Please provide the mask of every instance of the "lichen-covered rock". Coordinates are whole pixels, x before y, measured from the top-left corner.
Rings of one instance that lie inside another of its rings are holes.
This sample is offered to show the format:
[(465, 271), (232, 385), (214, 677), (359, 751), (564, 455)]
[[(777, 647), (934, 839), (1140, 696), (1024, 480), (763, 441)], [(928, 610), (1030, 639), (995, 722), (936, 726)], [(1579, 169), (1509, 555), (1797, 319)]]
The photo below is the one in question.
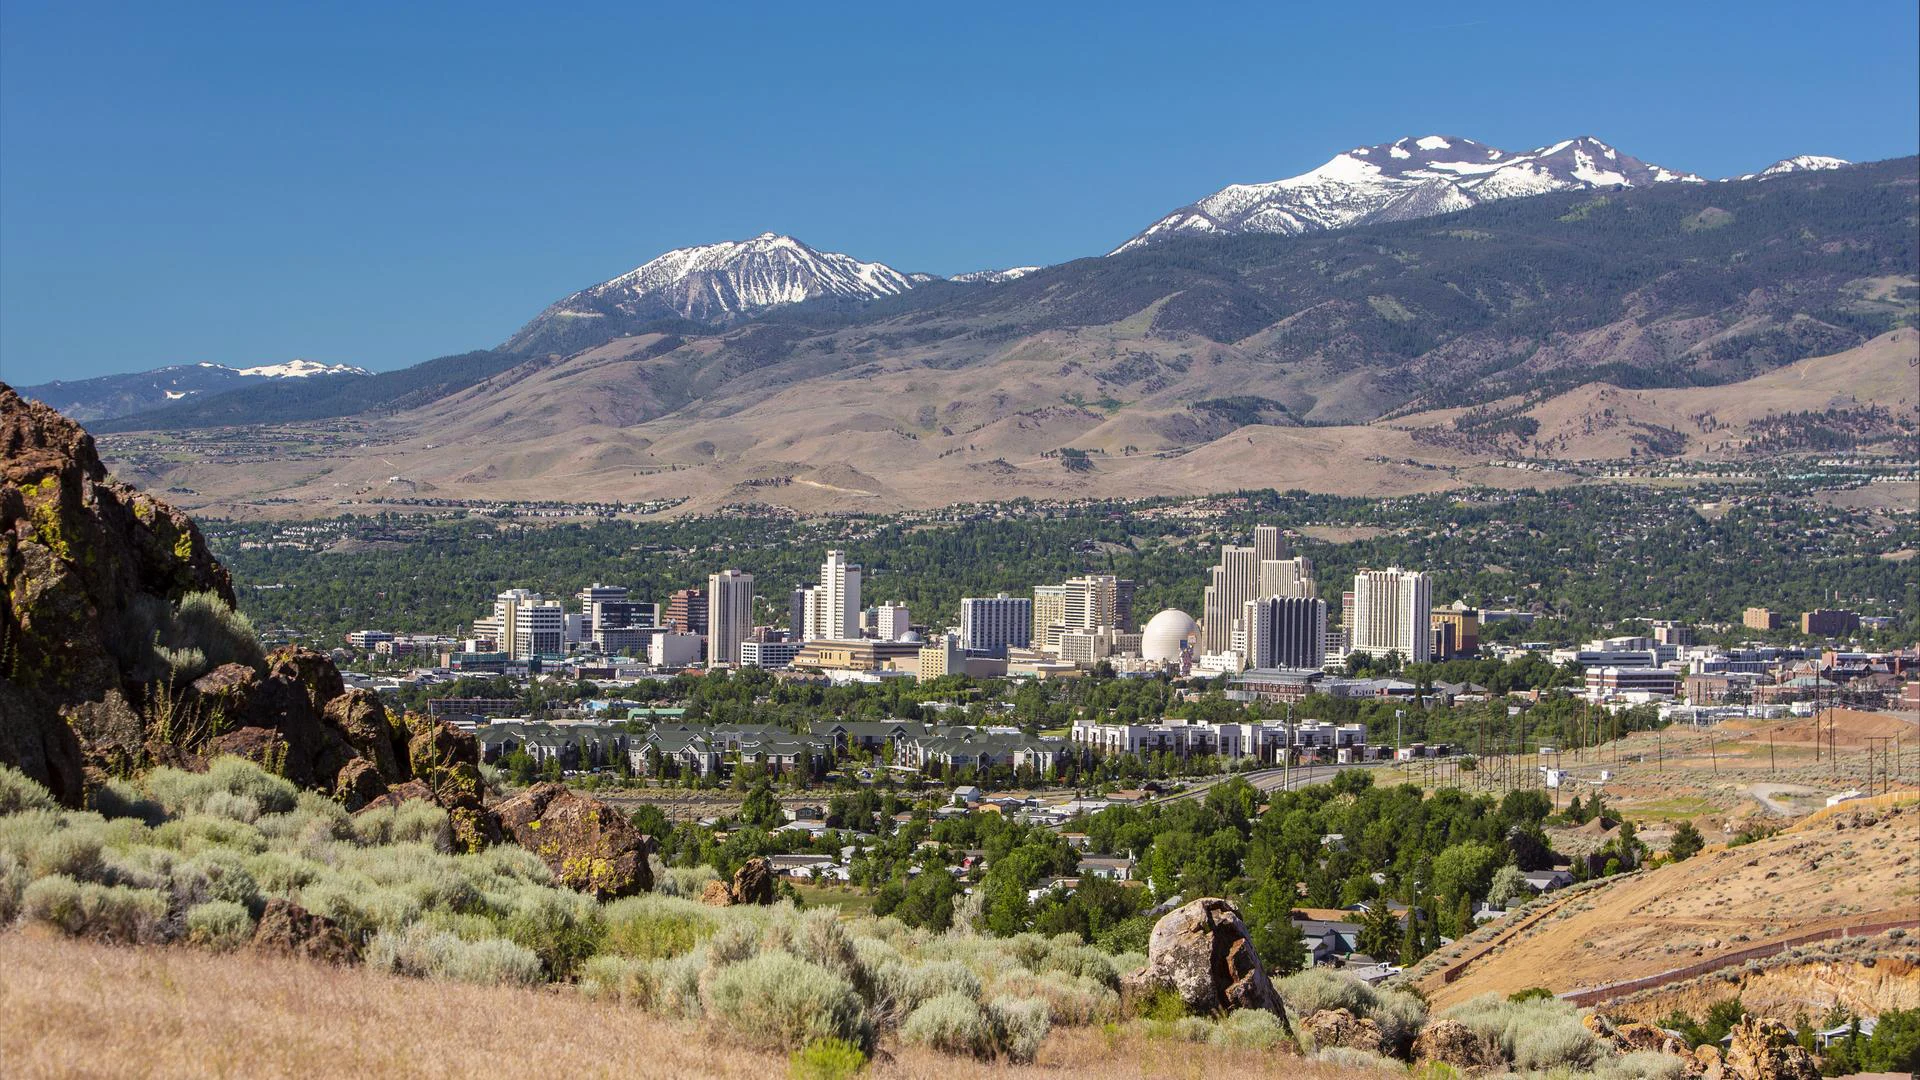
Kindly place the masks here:
[(357, 809), (354, 813), (363, 813), (379, 809), (396, 807), (407, 801), (418, 799), (432, 803), (436, 802), (433, 791), (422, 781), (415, 779), (391, 786), (383, 793), (370, 799), (362, 806)]
[(340, 770), (336, 778), (333, 796), (349, 811), (356, 811), (388, 793), (389, 788), (385, 779), (368, 758), (355, 758)]
[(1126, 976), (1123, 988), (1130, 996), (1141, 997), (1163, 988), (1172, 990), (1194, 1013), (1209, 1014), (1243, 1008), (1264, 1009), (1286, 1020), (1281, 1000), (1265, 973), (1236, 907), (1222, 898), (1202, 898), (1191, 901), (1161, 917), (1150, 934), (1147, 966)]
[(322, 713), (328, 703), (345, 692), (343, 680), (337, 668), (325, 654), (298, 646), (285, 646), (267, 656), (267, 679), (280, 679), (297, 686), (305, 693), (309, 707), (316, 716)]
[(554, 782), (535, 786), (497, 805), (493, 810), (503, 834), (544, 860), (561, 884), (603, 900), (637, 894), (652, 888), (652, 877), (647, 857), (655, 848), (652, 838), (641, 833), (619, 812), (596, 799), (572, 791)]
[(408, 756), (413, 774), (425, 778), (438, 769), (450, 768), (460, 764), (479, 765), (480, 757), (477, 739), (471, 734), (462, 731), (451, 723), (418, 716), (409, 717), (410, 729)]
[[(154, 615), (192, 592), (214, 592), (231, 605), (233, 586), (191, 521), (168, 505), (109, 478), (88, 433), (44, 404), (27, 401), (0, 382), (0, 712), (0, 761), (18, 767), (70, 807), (84, 804), (89, 777), (142, 764), (144, 740), (128, 731), (153, 679), (151, 639), (143, 634)], [(97, 748), (86, 740), (97, 732), (105, 741)]]
[(725, 907), (732, 906), (735, 902), (729, 884), (725, 881), (714, 879), (706, 882), (703, 888), (701, 899), (702, 903), (714, 907)]
[(1382, 1034), (1372, 1019), (1357, 1018), (1346, 1008), (1316, 1011), (1302, 1021), (1302, 1028), (1317, 1049), (1338, 1047), (1380, 1054), (1382, 1048)]
[(1791, 1029), (1781, 1021), (1768, 1017), (1755, 1017), (1741, 1021), (1734, 1026), (1724, 1060), (1727, 1074), (1739, 1080), (1817, 1080), (1820, 1074), (1817, 1060), (1812, 1053), (1798, 1044)]
[(1439, 1019), (1428, 1022), (1413, 1043), (1412, 1056), (1416, 1063), (1438, 1062), (1466, 1075), (1481, 1075), (1503, 1069), (1505, 1064), (1500, 1048), (1459, 1021), (1450, 1019)]
[(1686, 1074), (1690, 1077), (1696, 1077), (1702, 1080), (1726, 1080), (1728, 1074), (1722, 1052), (1716, 1044), (1708, 1043), (1695, 1048), (1685, 1067)]
[(412, 777), (408, 753), (409, 743), (405, 735), (396, 731), (378, 695), (363, 689), (350, 689), (327, 702), (323, 711), (323, 721), (339, 732), (360, 755), (370, 761), (380, 777), (389, 784), (402, 782)]
[(254, 949), (265, 953), (294, 956), (326, 963), (345, 965), (357, 961), (358, 952), (349, 936), (329, 918), (310, 912), (285, 898), (275, 898), (267, 901), (251, 942)]

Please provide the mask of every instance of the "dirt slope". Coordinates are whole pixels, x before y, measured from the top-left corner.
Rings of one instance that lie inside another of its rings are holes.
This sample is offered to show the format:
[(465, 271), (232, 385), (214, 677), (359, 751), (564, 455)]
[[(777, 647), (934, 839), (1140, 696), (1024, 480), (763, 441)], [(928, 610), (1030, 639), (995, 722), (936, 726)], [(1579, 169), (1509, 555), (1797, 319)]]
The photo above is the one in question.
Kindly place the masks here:
[(1709, 849), (1694, 858), (1628, 877), (1559, 901), (1542, 917), (1516, 916), (1526, 922), (1493, 944), (1472, 950), (1464, 966), (1444, 967), (1417, 982), (1437, 1009), (1489, 991), (1504, 994), (1539, 985), (1560, 992), (1595, 988), (1675, 970), (1711, 958), (1826, 930), (1898, 920), (1920, 924), (1920, 805), (1909, 803), (1888, 808), (1861, 807), (1815, 816), (1785, 832), (1741, 847)]

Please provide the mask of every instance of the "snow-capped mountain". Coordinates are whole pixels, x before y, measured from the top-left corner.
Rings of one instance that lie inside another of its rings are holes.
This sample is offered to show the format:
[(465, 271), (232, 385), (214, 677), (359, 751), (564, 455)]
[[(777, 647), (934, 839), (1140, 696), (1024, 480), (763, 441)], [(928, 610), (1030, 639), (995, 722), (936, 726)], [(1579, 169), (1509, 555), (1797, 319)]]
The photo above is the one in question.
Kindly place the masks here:
[(948, 280), (964, 284), (996, 284), (1019, 279), (1042, 268), (1038, 266), (1018, 266), (1009, 268), (975, 271), (955, 275)]
[(1267, 183), (1233, 185), (1169, 214), (1115, 250), (1113, 255), (1173, 236), (1214, 233), (1266, 233), (1290, 235), (1384, 221), (1406, 220), (1453, 212), (1494, 200), (1562, 191), (1673, 182), (1703, 182), (1700, 177), (1641, 162), (1596, 139), (1587, 136), (1516, 154), (1455, 136), (1431, 135), (1349, 150), (1304, 175)]
[(509, 347), (556, 331), (575, 321), (610, 319), (637, 323), (674, 317), (714, 325), (778, 306), (823, 298), (864, 301), (906, 292), (928, 276), (906, 274), (882, 263), (861, 261), (848, 255), (816, 250), (796, 239), (768, 232), (747, 240), (672, 249), (625, 274), (573, 294), (550, 306), (509, 343)]
[(1778, 161), (1757, 173), (1746, 174), (1733, 179), (1744, 180), (1765, 179), (1777, 176), (1800, 172), (1833, 170), (1846, 167), (1853, 163), (1844, 159), (1815, 155), (1798, 155)]
[(48, 403), (75, 420), (86, 422), (111, 419), (165, 406), (169, 403), (217, 394), (266, 381), (370, 376), (369, 370), (344, 364), (325, 364), (297, 358), (283, 363), (240, 368), (204, 362), (76, 381), (56, 381), (20, 389), (21, 395)]

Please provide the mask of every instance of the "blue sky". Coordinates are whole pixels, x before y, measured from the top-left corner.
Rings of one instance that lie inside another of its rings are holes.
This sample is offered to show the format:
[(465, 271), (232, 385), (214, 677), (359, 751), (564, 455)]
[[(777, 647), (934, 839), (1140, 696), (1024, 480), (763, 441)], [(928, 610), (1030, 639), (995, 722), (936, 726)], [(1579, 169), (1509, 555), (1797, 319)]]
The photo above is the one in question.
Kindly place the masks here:
[(670, 247), (775, 231), (904, 269), (948, 273), (1102, 253), (1168, 210), (1231, 182), (1268, 180), (1307, 170), (1345, 147), (1447, 132), (1516, 150), (1590, 133), (1648, 161), (1713, 176), (1749, 171), (1796, 152), (1870, 160), (1916, 152), (1919, 21), (1913, 0), (1810, 6), (1800, 4), (1430, 5), (750, 5), (545, 5), (0, 2), (0, 378), (18, 385), (204, 360), (240, 365), (302, 357), (385, 369), (499, 342), (553, 298), (624, 271)]

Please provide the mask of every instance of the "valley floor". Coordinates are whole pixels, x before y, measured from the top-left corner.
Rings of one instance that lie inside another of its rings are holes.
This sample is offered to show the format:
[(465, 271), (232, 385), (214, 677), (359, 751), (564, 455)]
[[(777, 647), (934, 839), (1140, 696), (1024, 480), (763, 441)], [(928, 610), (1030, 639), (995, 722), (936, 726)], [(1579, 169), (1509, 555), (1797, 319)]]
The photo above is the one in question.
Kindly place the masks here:
[[(222, 955), (181, 947), (120, 948), (20, 930), (0, 935), (0, 1060), (8, 1077), (458, 1077), (512, 1075), (776, 1078), (788, 1074), (786, 1056), (747, 1050), (711, 1037), (695, 1025), (671, 1025), (643, 1012), (586, 1000), (565, 989), (533, 990), (427, 981), (242, 953)], [(917, 1078), (1018, 1077), (1284, 1077), (1329, 1080), (1370, 1075), (1279, 1053), (1240, 1052), (1077, 1028), (1055, 1031), (1029, 1068), (974, 1062), (929, 1051), (883, 1047), (878, 1064), (862, 1076)]]

